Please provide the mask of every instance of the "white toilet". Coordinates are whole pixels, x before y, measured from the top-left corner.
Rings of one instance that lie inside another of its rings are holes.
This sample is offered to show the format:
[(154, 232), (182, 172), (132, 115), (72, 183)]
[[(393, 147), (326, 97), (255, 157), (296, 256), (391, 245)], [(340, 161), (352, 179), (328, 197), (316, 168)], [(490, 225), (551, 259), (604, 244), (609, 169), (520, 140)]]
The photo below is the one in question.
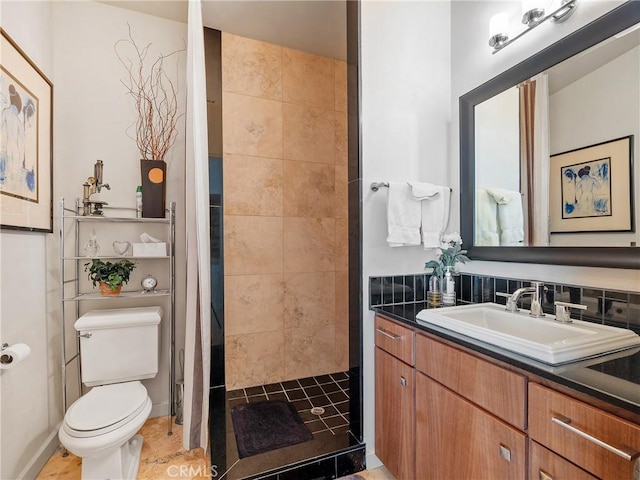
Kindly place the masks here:
[(143, 438), (136, 434), (150, 414), (152, 403), (145, 388), (139, 380), (155, 377), (158, 371), (159, 343), (159, 326), (163, 311), (160, 306), (148, 307), (90, 311), (79, 318), (74, 325), (80, 337), (80, 351), (82, 379), (83, 384), (93, 388), (73, 403), (68, 409), (59, 432), (59, 438), (63, 446), (72, 453), (82, 458), (82, 479), (100, 480), (135, 479), (137, 474)]

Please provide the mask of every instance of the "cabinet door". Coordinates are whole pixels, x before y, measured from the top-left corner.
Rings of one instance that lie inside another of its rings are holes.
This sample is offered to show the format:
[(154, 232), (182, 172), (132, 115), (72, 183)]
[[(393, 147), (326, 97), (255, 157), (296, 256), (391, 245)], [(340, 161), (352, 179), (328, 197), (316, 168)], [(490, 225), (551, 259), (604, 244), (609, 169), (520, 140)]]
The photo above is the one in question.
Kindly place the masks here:
[(530, 480), (597, 480), (597, 478), (589, 474), (565, 459), (535, 442), (530, 441)]
[(411, 367), (385, 352), (376, 346), (375, 353), (376, 388), (375, 407), (376, 424), (375, 447), (377, 456), (397, 480), (411, 480), (415, 478), (415, 406), (414, 402), (415, 386), (415, 370)]
[(534, 383), (529, 384), (529, 434), (531, 438), (596, 476), (605, 479), (634, 479), (634, 464), (640, 456), (640, 426), (615, 416), (577, 400)]
[[(433, 479), (480, 480), (508, 479), (513, 480), (526, 478), (526, 438), (524, 434), (482, 410), (468, 401), (420, 373), (416, 373), (416, 478), (423, 480)], [(495, 395), (503, 394), (496, 390)]]

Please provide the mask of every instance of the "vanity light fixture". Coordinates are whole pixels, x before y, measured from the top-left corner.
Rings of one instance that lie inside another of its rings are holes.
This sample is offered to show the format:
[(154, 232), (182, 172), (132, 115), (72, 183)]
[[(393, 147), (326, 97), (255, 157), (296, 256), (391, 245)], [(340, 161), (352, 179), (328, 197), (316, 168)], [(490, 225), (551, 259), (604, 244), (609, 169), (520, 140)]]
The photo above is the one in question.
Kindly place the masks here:
[(491, 17), (490, 22), (490, 33), (489, 44), (493, 49), (494, 54), (539, 25), (549, 20), (554, 23), (561, 23), (568, 19), (576, 9), (578, 0), (555, 0), (552, 4), (550, 13), (545, 16), (545, 9), (539, 4), (540, 0), (523, 0), (523, 12), (522, 23), (526, 25), (526, 28), (511, 39), (508, 35), (508, 15), (504, 12), (499, 13)]
[(489, 36), (490, 34), (489, 45), (497, 51), (505, 45), (506, 45), (509, 39), (508, 33), (508, 14), (505, 12), (500, 12), (491, 17), (489, 25)]

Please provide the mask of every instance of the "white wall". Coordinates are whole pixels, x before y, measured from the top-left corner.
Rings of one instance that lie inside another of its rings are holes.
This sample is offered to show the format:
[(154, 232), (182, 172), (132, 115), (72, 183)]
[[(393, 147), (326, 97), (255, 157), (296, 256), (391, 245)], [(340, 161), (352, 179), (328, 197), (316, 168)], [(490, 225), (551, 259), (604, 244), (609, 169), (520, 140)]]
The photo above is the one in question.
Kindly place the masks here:
[[(50, 292), (53, 287), (47, 282), (51, 276), (51, 263), (55, 269), (56, 261), (50, 257), (50, 249), (55, 235), (50, 234), (1, 231), (0, 240), (0, 341), (11, 343), (27, 343), (33, 352), (27, 359), (11, 370), (0, 371), (0, 479), (27, 478), (36, 474), (57, 444), (56, 439), (52, 434), (61, 418), (59, 407), (60, 387), (55, 375), (58, 370), (58, 348), (56, 323), (53, 313), (55, 306), (50, 303)], [(49, 2), (25, 2), (3, 1), (0, 5), (0, 25), (52, 82), (56, 82), (53, 73), (51, 7)]]
[[(110, 206), (135, 207), (135, 187), (140, 184), (140, 157), (134, 141), (125, 133), (136, 118), (132, 100), (121, 83), (125, 73), (114, 52), (115, 42), (128, 36), (128, 24), (139, 48), (151, 44), (147, 62), (156, 59), (158, 55), (186, 48), (186, 24), (172, 21), (96, 2), (55, 2), (53, 6), (53, 34), (54, 68), (56, 78), (54, 111), (55, 139), (55, 170), (59, 178), (58, 198), (63, 197), (69, 202), (82, 195), (82, 185), (93, 172), (93, 165), (98, 158), (104, 161), (104, 181), (110, 184), (111, 191), (104, 190), (96, 197), (108, 202)], [(177, 141), (167, 155), (167, 201), (177, 200), (176, 241), (177, 260), (176, 325), (178, 338), (176, 353), (182, 348), (184, 335), (184, 226), (184, 122), (180, 121)], [(168, 347), (169, 321), (163, 320), (161, 327), (160, 369), (156, 378), (144, 381), (154, 405), (151, 416), (166, 415), (168, 407)], [(186, 50), (164, 62), (169, 78), (177, 80), (179, 111), (184, 113), (186, 96), (185, 79)], [(101, 254), (112, 253), (112, 240), (117, 239), (135, 241), (140, 232), (132, 230), (121, 224), (114, 224), (101, 231), (96, 225), (97, 239), (101, 246)], [(140, 279), (149, 273), (155, 273), (167, 265), (140, 262), (131, 277), (129, 288), (138, 286)], [(80, 309), (115, 308), (112, 302), (84, 303)], [(166, 232), (147, 225), (144, 230), (154, 236), (166, 237)], [(118, 307), (141, 306), (141, 301), (118, 302)], [(159, 303), (168, 312), (169, 304), (165, 297)], [(162, 275), (158, 275), (160, 288), (167, 285)], [(74, 335), (71, 318), (67, 324), (70, 335)]]
[(517, 87), (513, 87), (478, 105), (475, 109), (475, 119), (476, 165), (475, 173), (477, 186), (481, 188), (488, 187), (498, 187), (514, 191), (520, 191), (520, 160), (519, 91)]
[[(448, 146), (451, 111), (450, 100), (450, 3), (446, 1), (412, 2), (396, 1), (391, 2), (363, 1), (361, 13), (361, 42), (362, 114), (361, 118), (363, 186), (363, 215), (364, 331), (363, 335), (364, 359), (364, 435), (369, 455), (375, 452), (374, 394), (374, 352), (373, 315), (368, 310), (368, 276), (422, 271), (426, 260), (432, 258), (420, 247), (390, 249), (386, 243), (386, 188), (374, 193), (368, 187), (371, 182), (416, 180), (447, 186), (449, 177)], [(369, 457), (368, 466), (375, 466), (375, 458)]]
[[(561, 24), (545, 23), (496, 54), (491, 53), (487, 37), (489, 18), (499, 11), (510, 11), (514, 32), (519, 30), (518, 19), (521, 2), (457, 1), (452, 2), (452, 67), (451, 71), (452, 87), (452, 107), (451, 166), (451, 183), (459, 185), (459, 133), (458, 100), (460, 96), (549, 45), (623, 3), (617, 0), (595, 0), (587, 2), (583, 1), (569, 20)], [(534, 279), (607, 288), (640, 291), (640, 272), (626, 269), (613, 269), (491, 262), (471, 262), (460, 270), (482, 274), (507, 276), (529, 280)], [(453, 225), (456, 230), (459, 219), (456, 205), (453, 212), (456, 216)]]

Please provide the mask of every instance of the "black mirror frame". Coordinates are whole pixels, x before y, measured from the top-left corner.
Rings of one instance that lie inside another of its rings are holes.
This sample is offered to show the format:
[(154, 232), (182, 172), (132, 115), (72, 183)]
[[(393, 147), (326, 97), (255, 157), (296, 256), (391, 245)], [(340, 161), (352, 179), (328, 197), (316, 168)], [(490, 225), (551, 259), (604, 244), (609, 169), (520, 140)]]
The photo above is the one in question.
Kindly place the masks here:
[(474, 106), (515, 85), (600, 42), (640, 22), (640, 0), (630, 0), (606, 14), (462, 96), (459, 100), (460, 116), (460, 177), (461, 199), (460, 213), (462, 238), (466, 239), (464, 247), (468, 249), (468, 256), (474, 260), (583, 266), (632, 269), (640, 269), (640, 248), (629, 247), (473, 247), (474, 231), (475, 189)]

